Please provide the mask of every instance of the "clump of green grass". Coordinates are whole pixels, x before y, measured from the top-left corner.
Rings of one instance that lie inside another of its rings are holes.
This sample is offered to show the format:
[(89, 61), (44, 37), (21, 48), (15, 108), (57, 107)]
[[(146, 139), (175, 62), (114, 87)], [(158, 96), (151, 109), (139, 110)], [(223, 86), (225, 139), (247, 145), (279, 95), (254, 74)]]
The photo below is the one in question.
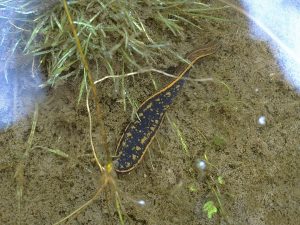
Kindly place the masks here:
[[(156, 0), (152, 1), (146, 0), (137, 1), (113, 0), (81, 0), (75, 1), (68, 1), (68, 6), (77, 29), (77, 34), (83, 47), (85, 55), (92, 67), (95, 80), (107, 75), (113, 76), (139, 70), (143, 68), (151, 67), (157, 63), (158, 58), (168, 55), (183, 60), (183, 58), (175, 51), (169, 38), (176, 37), (181, 42), (185, 36), (186, 29), (201, 29), (201, 23), (200, 19), (219, 19), (212, 16), (212, 11), (224, 8), (222, 7), (215, 7), (196, 1), (185, 0), (161, 1)], [(84, 70), (74, 44), (74, 39), (71, 33), (65, 12), (62, 5), (59, 2), (49, 10), (42, 13), (34, 20), (35, 28), (24, 49), (24, 53), (30, 53), (41, 57), (41, 62), (47, 70), (48, 80), (44, 85), (48, 85), (55, 86), (59, 82), (71, 77), (80, 76), (85, 75)], [(114, 79), (115, 87), (115, 91), (120, 92), (120, 87), (124, 89), (124, 82), (119, 79)], [(81, 81), (85, 84), (85, 76), (83, 76)], [(84, 85), (82, 85), (81, 90), (84, 90)]]

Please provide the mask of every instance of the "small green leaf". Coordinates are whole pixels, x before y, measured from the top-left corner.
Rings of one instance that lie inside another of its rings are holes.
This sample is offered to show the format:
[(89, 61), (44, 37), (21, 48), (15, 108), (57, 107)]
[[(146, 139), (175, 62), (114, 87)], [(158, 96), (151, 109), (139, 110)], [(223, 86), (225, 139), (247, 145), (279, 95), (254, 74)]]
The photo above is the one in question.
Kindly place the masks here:
[(197, 192), (197, 188), (195, 184), (190, 184), (188, 187), (189, 191), (195, 193), (193, 192)]
[(223, 185), (224, 183), (225, 185), (225, 182), (222, 176), (218, 176), (217, 180), (219, 184)]
[(212, 218), (214, 214), (218, 212), (218, 210), (216, 206), (215, 206), (213, 201), (208, 201), (204, 204), (203, 209), (203, 211), (207, 213), (207, 217), (210, 219)]

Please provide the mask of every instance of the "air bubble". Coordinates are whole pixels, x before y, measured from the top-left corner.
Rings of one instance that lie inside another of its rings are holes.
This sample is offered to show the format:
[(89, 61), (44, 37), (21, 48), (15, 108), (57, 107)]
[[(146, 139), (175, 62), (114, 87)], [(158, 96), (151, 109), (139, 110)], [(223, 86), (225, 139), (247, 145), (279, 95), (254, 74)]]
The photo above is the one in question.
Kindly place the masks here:
[(198, 160), (196, 163), (196, 167), (201, 170), (205, 170), (206, 168), (206, 162), (203, 160)]
[(138, 204), (142, 206), (145, 206), (146, 202), (143, 200), (138, 200), (137, 203)]
[(258, 119), (258, 123), (261, 125), (265, 125), (266, 123), (266, 117), (264, 116), (260, 116)]

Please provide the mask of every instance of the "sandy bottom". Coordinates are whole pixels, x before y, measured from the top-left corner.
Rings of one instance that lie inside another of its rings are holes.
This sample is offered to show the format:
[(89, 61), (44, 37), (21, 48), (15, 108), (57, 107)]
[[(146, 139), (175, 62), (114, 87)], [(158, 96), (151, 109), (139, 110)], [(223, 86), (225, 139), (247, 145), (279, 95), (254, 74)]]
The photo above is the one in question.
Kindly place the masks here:
[[(221, 46), (217, 53), (202, 60), (191, 71), (191, 78), (213, 78), (215, 82), (202, 82), (188, 81), (172, 107), (168, 110), (167, 115), (143, 160), (133, 172), (122, 175), (111, 174), (118, 189), (108, 185), (95, 201), (69, 220), (67, 224), (120, 224), (114, 193), (117, 191), (121, 203), (120, 208), (125, 224), (245, 224), (254, 225), (277, 224), (294, 225), (299, 223), (299, 163), (300, 97), (285, 81), (269, 49), (264, 43), (252, 40), (247, 29), (247, 23), (244, 18), (230, 11), (226, 16), (230, 16), (232, 22), (211, 22), (204, 30), (187, 33), (183, 40), (172, 40), (172, 44), (182, 54), (209, 40), (219, 40)], [(89, 138), (89, 127), (88, 116), (84, 102), (76, 106), (79, 80), (67, 82), (54, 89), (47, 90), (45, 100), (39, 105), (36, 129), (30, 149), (28, 144), (33, 114), (29, 116), (0, 134), (0, 224), (11, 225), (19, 223), (23, 225), (42, 224), (53, 224), (69, 214), (90, 199), (101, 186), (101, 176), (93, 158)], [(132, 111), (129, 102), (125, 111), (119, 94), (113, 94), (114, 84), (110, 79), (97, 86), (107, 129), (109, 145), (112, 154), (123, 131), (130, 119)], [(131, 97), (139, 104), (156, 91), (149, 76), (145, 74), (125, 79)], [(202, 209), (204, 204), (211, 199), (220, 210), (210, 220)], [(95, 125), (92, 132), (98, 154), (104, 155), (98, 139), (99, 128)], [(160, 88), (170, 82), (171, 78), (152, 74)], [(206, 157), (208, 160), (206, 170), (202, 171), (195, 166), (196, 162)], [(177, 64), (175, 61), (157, 62), (158, 67), (164, 69)], [(68, 155), (60, 156), (49, 151), (49, 149), (58, 149)], [(266, 117), (266, 125), (259, 125), (258, 120), (261, 115)], [(224, 184), (217, 183), (217, 177), (222, 177)], [(17, 200), (22, 186), (22, 201)], [(139, 204), (139, 200), (145, 200), (145, 205)], [(91, 106), (94, 118), (95, 108)], [(182, 140), (186, 145), (186, 149), (182, 144)]]

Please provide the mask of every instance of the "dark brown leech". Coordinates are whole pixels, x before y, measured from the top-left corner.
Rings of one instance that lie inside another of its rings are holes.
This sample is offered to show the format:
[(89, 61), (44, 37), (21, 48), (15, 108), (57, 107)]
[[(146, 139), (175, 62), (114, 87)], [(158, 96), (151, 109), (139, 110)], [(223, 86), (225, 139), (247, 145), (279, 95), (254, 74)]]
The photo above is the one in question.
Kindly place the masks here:
[(116, 171), (121, 173), (130, 171), (140, 162), (147, 149), (147, 148), (153, 139), (163, 119), (165, 112), (172, 103), (186, 81), (180, 78), (188, 75), (190, 69), (195, 62), (199, 59), (214, 53), (216, 49), (216, 45), (212, 43), (197, 49), (190, 53), (187, 57), (189, 64), (181, 64), (176, 71), (177, 78), (161, 90), (146, 100), (140, 107), (137, 112), (138, 117), (135, 118), (126, 128), (117, 146), (116, 153), (117, 158), (114, 162)]

